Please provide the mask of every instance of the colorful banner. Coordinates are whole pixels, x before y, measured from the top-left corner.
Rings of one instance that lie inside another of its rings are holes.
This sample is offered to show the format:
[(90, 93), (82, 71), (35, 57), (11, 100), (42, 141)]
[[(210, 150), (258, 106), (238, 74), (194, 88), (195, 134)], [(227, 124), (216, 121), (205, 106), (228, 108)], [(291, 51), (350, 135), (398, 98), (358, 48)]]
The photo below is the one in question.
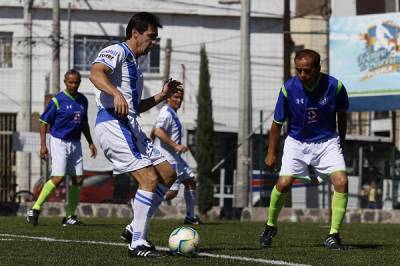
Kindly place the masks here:
[(392, 13), (388, 14), (371, 15), (350, 17), (332, 17), (330, 21), (330, 34), (329, 38), (330, 52), (330, 74), (342, 81), (350, 95), (369, 95), (392, 94), (400, 94), (400, 14)]

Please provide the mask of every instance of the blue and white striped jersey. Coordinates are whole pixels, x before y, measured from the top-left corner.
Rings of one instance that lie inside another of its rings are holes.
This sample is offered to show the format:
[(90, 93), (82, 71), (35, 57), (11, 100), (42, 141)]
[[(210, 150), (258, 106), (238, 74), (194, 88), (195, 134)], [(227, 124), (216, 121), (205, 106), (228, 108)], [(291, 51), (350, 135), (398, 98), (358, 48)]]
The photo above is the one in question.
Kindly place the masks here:
[[(174, 142), (180, 144), (182, 143), (183, 131), (182, 125), (177, 114), (174, 109), (165, 104), (161, 109), (157, 117), (154, 127), (163, 129), (171, 139)], [(176, 156), (176, 151), (170, 146), (161, 141), (158, 137), (154, 141), (154, 143), (168, 159)]]
[[(109, 67), (112, 71), (108, 76), (111, 82), (124, 96), (129, 106), (129, 115), (139, 115), (139, 106), (143, 89), (143, 75), (139, 67), (138, 61), (136, 59), (133, 52), (124, 41), (121, 43), (112, 45), (107, 47), (100, 51), (98, 56), (93, 63), (101, 63)], [(114, 100), (112, 96), (95, 88), (96, 102), (98, 109), (114, 109)]]

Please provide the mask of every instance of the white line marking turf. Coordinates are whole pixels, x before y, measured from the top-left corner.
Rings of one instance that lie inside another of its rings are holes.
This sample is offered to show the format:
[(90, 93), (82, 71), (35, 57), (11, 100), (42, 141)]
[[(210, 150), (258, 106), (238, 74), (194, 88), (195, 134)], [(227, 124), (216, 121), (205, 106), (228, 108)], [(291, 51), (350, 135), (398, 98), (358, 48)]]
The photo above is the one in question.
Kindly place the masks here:
[[(127, 246), (127, 244), (112, 242), (95, 241), (81, 240), (77, 240), (59, 239), (47, 237), (39, 237), (22, 235), (6, 234), (0, 234), (0, 237), (8, 237), (6, 238), (0, 238), (0, 241), (9, 241), (14, 240), (17, 238), (25, 239), (29, 241), (35, 240), (53, 242), (76, 243), (90, 244), (99, 245), (122, 246)], [(281, 260), (272, 260), (257, 258), (246, 257), (225, 255), (221, 255), (201, 252), (197, 255), (199, 256), (208, 257), (222, 259), (234, 260), (251, 262), (267, 264), (273, 265), (296, 266), (311, 266), (307, 264), (301, 264), (283, 261)], [(157, 247), (157, 249), (167, 251), (169, 248), (161, 247)]]

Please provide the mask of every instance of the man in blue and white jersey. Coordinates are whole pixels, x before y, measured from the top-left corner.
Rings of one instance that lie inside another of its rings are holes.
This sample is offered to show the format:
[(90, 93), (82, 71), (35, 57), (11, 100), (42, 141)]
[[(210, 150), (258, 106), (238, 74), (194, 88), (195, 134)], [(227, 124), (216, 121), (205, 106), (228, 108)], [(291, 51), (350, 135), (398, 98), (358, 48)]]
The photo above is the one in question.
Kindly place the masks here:
[(92, 66), (90, 79), (96, 88), (96, 102), (98, 109), (95, 130), (100, 145), (105, 155), (113, 164), (115, 174), (128, 174), (138, 182), (139, 186), (132, 204), (134, 218), (129, 227), (132, 237), (127, 256), (134, 257), (161, 257), (167, 255), (163, 252), (157, 251), (147, 238), (147, 232), (150, 219), (155, 209), (163, 199), (165, 193), (176, 179), (175, 171), (158, 150), (152, 146), (151, 140), (146, 137), (139, 124), (137, 118), (141, 113), (148, 110), (167, 98), (181, 83), (172, 79), (166, 82), (160, 92), (147, 99), (141, 99), (143, 88), (143, 76), (138, 62), (138, 58), (148, 53), (157, 41), (158, 29), (161, 25), (157, 16), (146, 12), (141, 12), (132, 16), (126, 28), (125, 42), (109, 46), (100, 51)]
[(50, 135), (51, 169), (51, 179), (45, 183), (37, 200), (27, 215), (27, 221), (33, 225), (37, 225), (41, 207), (58, 185), (62, 183), (66, 174), (70, 175), (72, 179), (72, 185), (69, 189), (68, 201), (68, 208), (62, 222), (63, 226), (72, 225), (79, 225), (84, 224), (75, 217), (75, 211), (80, 199), (80, 188), (83, 182), (83, 162), (81, 145), (80, 140), (82, 132), (89, 143), (90, 152), (93, 158), (97, 156), (97, 151), (90, 134), (87, 115), (88, 103), (87, 98), (78, 91), (81, 80), (81, 76), (78, 71), (71, 69), (65, 73), (65, 77), (64, 82), (66, 86), (65, 90), (55, 95), (50, 101), (40, 119), (41, 124), (40, 131), (40, 144), (41, 142), (40, 155), (40, 159), (47, 159), (49, 153), (46, 142), (46, 134), (50, 126)]
[(309, 166), (317, 173), (319, 181), (329, 177), (334, 187), (334, 192), (332, 200), (332, 219), (330, 231), (324, 242), (326, 248), (338, 250), (342, 248), (339, 233), (346, 211), (348, 198), (348, 179), (342, 150), (346, 135), (348, 100), (348, 96), (345, 88), (341, 82), (333, 77), (320, 72), (320, 55), (312, 50), (306, 49), (298, 52), (295, 57), (296, 76), (285, 82), (280, 91), (275, 110), (274, 118), (269, 135), (269, 143), (265, 163), (268, 169), (274, 169), (276, 162), (276, 150), (279, 140), (282, 124), (288, 119), (288, 135), (285, 141), (281, 168), (276, 186), (272, 189), (270, 204), (268, 211), (268, 218), (265, 229), (260, 237), (260, 246), (265, 247), (270, 247), (274, 236), (277, 232), (277, 221), (279, 213), (284, 205), (287, 194), (291, 188), (294, 178), (310, 179)]
[(187, 213), (184, 222), (186, 224), (200, 224), (199, 218), (195, 215), (196, 195), (196, 186), (195, 177), (191, 169), (181, 156), (181, 153), (188, 152), (188, 147), (182, 144), (183, 130), (182, 125), (178, 116), (177, 112), (183, 102), (184, 94), (183, 88), (180, 89), (167, 98), (167, 104), (161, 108), (156, 120), (154, 128), (152, 132), (154, 136), (154, 145), (157, 146), (168, 161), (175, 169), (177, 173), (177, 179), (166, 194), (165, 199), (170, 200), (176, 197), (179, 191), (180, 184), (183, 184), (185, 188), (184, 196), (185, 200)]

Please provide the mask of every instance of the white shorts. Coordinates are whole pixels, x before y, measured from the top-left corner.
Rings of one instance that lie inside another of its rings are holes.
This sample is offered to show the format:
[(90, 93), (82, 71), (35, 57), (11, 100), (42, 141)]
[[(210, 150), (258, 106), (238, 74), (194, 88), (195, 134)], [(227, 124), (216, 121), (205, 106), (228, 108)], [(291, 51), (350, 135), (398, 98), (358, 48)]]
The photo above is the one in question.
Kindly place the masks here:
[(170, 162), (172, 166), (175, 170), (177, 174), (177, 178), (176, 180), (170, 188), (170, 190), (179, 191), (179, 187), (182, 182), (189, 179), (194, 179), (195, 177), (192, 170), (183, 159), (179, 156), (179, 158), (175, 157), (175, 162)]
[(346, 171), (345, 162), (340, 145), (340, 141), (339, 137), (335, 137), (323, 141), (312, 143), (307, 143), (296, 140), (288, 135), (285, 141), (282, 161), (282, 165), (279, 176), (291, 176), (295, 178), (300, 178), (309, 177), (310, 175), (308, 166), (311, 166), (319, 177), (323, 179), (330, 176), (334, 171)]
[(158, 149), (153, 147), (151, 141), (142, 130), (136, 118), (137, 117), (129, 116), (125, 119), (116, 120), (116, 119), (102, 121), (96, 124), (95, 129), (95, 133), (106, 158), (112, 162), (114, 170), (114, 174), (119, 174), (128, 173), (152, 165), (156, 165), (166, 160)]
[(51, 165), (51, 176), (63, 176), (67, 175), (74, 176), (79, 176), (83, 175), (83, 161), (81, 144), (80, 140), (76, 141), (67, 141), (51, 136), (50, 137), (50, 143)]

